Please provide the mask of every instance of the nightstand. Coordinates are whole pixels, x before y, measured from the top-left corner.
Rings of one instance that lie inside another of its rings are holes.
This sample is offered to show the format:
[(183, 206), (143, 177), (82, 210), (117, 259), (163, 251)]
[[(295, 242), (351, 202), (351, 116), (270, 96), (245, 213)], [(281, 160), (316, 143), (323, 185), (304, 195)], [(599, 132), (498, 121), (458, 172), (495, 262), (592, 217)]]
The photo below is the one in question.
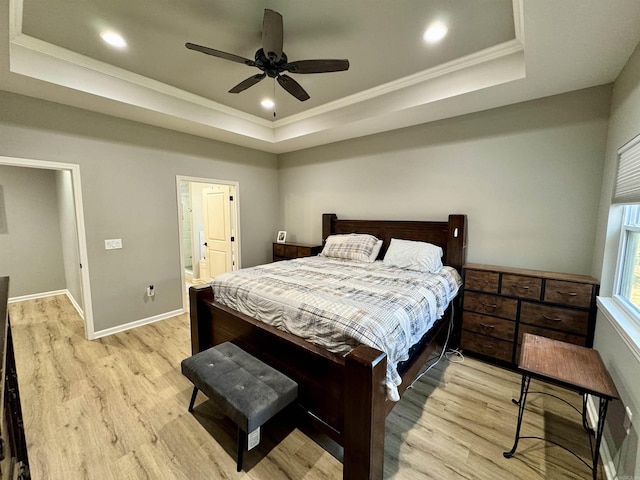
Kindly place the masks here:
[(322, 250), (323, 246), (320, 244), (292, 243), (293, 242), (277, 243), (273, 242), (273, 262), (278, 261), (318, 255)]

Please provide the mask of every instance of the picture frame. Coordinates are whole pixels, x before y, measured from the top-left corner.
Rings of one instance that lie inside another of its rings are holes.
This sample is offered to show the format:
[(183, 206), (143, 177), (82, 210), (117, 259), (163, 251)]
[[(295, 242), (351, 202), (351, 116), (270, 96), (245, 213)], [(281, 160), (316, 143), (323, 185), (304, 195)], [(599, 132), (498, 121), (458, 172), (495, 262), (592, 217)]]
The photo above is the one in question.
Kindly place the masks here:
[(287, 232), (285, 231), (278, 231), (276, 242), (279, 243), (285, 243), (286, 239)]

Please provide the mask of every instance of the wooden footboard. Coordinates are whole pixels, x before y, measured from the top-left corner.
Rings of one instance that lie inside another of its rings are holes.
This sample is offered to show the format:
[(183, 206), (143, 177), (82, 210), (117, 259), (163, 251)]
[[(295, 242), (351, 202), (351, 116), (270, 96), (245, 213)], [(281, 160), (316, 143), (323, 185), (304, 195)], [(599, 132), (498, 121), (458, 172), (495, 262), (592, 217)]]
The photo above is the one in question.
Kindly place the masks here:
[(298, 404), (309, 416), (314, 425), (344, 448), (344, 478), (355, 479), (368, 479), (381, 478), (384, 452), (384, 425), (386, 414), (386, 390), (384, 384), (387, 360), (384, 353), (364, 345), (358, 347), (344, 357), (330, 353), (301, 339), (214, 302), (211, 288), (207, 286), (190, 287), (192, 350), (193, 354), (229, 340), (299, 383)]

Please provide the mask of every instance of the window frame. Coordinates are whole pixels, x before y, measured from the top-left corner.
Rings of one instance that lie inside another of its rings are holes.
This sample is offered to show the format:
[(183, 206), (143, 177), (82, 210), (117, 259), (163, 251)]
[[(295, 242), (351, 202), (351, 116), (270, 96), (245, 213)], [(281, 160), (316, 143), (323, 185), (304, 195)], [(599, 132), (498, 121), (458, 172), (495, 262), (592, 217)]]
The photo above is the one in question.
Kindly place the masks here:
[[(640, 204), (624, 204), (620, 232), (620, 239), (616, 263), (616, 268), (612, 296), (613, 298), (624, 311), (629, 318), (635, 322), (636, 326), (640, 327), (640, 308), (632, 303), (628, 298), (621, 294), (621, 290), (624, 284), (623, 278), (625, 262), (628, 248), (628, 237), (630, 233), (640, 233)], [(636, 221), (631, 223), (632, 218)]]

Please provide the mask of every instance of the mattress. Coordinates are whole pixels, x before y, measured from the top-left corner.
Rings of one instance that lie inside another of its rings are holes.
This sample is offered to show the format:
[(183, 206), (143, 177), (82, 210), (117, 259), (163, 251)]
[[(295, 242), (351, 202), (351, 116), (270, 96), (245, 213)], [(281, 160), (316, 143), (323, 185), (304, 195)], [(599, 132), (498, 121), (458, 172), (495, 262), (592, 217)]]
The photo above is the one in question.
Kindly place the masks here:
[(460, 276), (454, 268), (444, 266), (436, 275), (388, 266), (381, 261), (370, 263), (342, 260), (319, 256), (277, 262), (218, 275), (211, 284), (216, 301), (263, 322), (295, 335), (335, 353), (346, 354), (361, 343), (383, 351), (387, 356), (386, 386), (388, 399), (397, 401), (399, 397), (397, 387), (402, 382), (396, 366), (409, 358), (409, 349), (422, 338), (442, 315), (462, 284)]

